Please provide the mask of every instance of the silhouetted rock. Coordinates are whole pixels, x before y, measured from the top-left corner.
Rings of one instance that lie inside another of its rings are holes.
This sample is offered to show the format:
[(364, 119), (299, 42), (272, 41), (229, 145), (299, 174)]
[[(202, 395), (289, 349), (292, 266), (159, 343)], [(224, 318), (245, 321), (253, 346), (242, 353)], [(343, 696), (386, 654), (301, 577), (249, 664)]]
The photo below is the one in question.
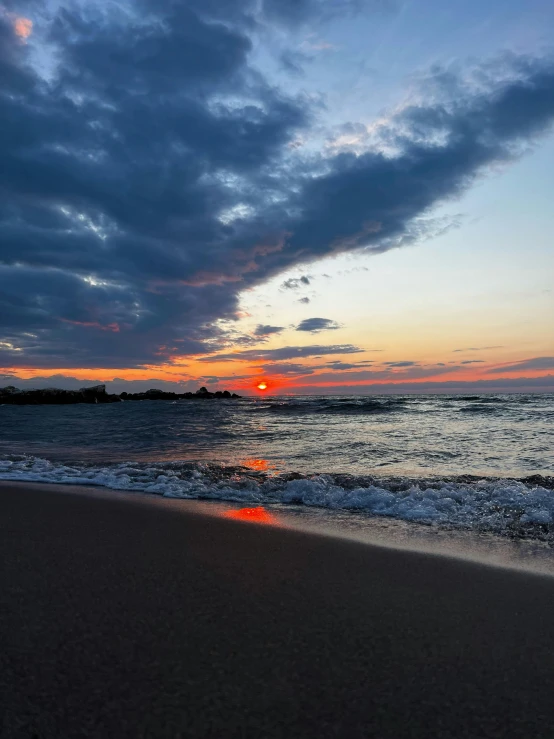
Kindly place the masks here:
[(195, 396), (199, 398), (206, 399), (215, 397), (215, 394), (208, 391), (206, 387), (201, 387), (200, 389), (196, 391)]
[(4, 388), (0, 388), (0, 397), (4, 395), (13, 395), (17, 394), (21, 392), (21, 390), (13, 386), (8, 386)]
[(140, 393), (122, 393), (121, 398), (127, 401), (140, 400), (174, 400), (179, 397), (176, 393), (163, 391), (158, 389), (151, 389)]
[(80, 389), (79, 392), (85, 397), (85, 402), (98, 403), (115, 402), (116, 396), (108, 396), (105, 384)]
[(102, 395), (106, 395), (106, 384), (98, 384), (100, 385), (82, 388), (78, 391), (86, 394)]
[(105, 384), (73, 391), (54, 388), (49, 388), (30, 390), (20, 390), (11, 386), (0, 389), (0, 403), (4, 403), (20, 405), (43, 404), (61, 405), (81, 403), (107, 403), (120, 402), (119, 396), (107, 394)]

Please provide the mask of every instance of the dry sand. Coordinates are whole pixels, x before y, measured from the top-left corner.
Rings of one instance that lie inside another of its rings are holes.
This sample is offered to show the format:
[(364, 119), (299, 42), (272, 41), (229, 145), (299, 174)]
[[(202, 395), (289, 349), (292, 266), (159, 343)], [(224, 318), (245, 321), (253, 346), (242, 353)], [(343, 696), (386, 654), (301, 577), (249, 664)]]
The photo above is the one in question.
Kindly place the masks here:
[(66, 493), (48, 486), (0, 485), (1, 558), (0, 607), (0, 734), (1, 738), (143, 737), (284, 737), (472, 738), (554, 737), (554, 578), (492, 568), (448, 558), (380, 548), (333, 538), (184, 512), (176, 507)]

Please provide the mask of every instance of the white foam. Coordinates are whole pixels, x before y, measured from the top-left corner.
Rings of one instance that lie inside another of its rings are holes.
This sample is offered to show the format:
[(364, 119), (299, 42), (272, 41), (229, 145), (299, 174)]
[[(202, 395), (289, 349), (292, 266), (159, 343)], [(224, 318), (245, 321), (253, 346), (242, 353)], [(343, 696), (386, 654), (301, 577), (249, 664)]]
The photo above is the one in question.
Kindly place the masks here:
[(547, 536), (554, 521), (554, 491), (538, 486), (532, 487), (513, 480), (483, 480), (472, 484), (447, 481), (435, 481), (433, 485), (415, 482), (403, 490), (391, 490), (375, 482), (349, 490), (339, 486), (331, 476), (322, 475), (292, 480), (283, 479), (278, 476), (260, 480), (246, 474), (214, 474), (214, 468), (201, 464), (155, 463), (149, 464), (127, 463), (104, 467), (56, 464), (45, 459), (30, 457), (0, 460), (0, 480), (6, 480), (95, 486), (160, 495), (170, 498), (226, 500), (250, 504), (292, 504), (340, 510), (354, 510), (376, 516), (383, 516), (421, 523), (468, 528), (516, 535)]

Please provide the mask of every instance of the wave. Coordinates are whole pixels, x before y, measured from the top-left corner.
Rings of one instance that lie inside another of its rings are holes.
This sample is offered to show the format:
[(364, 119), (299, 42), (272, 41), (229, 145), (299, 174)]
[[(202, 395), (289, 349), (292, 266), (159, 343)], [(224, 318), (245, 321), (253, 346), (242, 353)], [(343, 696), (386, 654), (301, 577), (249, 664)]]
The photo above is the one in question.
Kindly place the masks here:
[(189, 462), (126, 463), (102, 466), (81, 464), (66, 465), (31, 456), (0, 459), (0, 480), (99, 486), (117, 490), (159, 495), (169, 498), (231, 501), (243, 504), (270, 505), (301, 505), (356, 512), (442, 527), (461, 528), (513, 537), (539, 539), (554, 545), (554, 478), (536, 476), (521, 480), (463, 477), (452, 479), (418, 479), (319, 474), (304, 476), (296, 473), (279, 475), (263, 474), (243, 467)]
[(290, 401), (274, 402), (262, 409), (274, 413), (291, 414), (339, 414), (349, 415), (383, 413), (405, 409), (407, 399), (400, 398), (380, 399), (337, 398), (332, 400), (326, 399), (298, 402)]
[(493, 405), (481, 404), (482, 403), (477, 404), (466, 406), (459, 409), (461, 413), (482, 413), (489, 414), (498, 413), (499, 409)]
[[(503, 404), (513, 402), (513, 397), (486, 396), (482, 395), (474, 395), (472, 396), (459, 396), (457, 399), (462, 401), (477, 402), (484, 404)], [(517, 395), (516, 397), (516, 403), (517, 401)]]

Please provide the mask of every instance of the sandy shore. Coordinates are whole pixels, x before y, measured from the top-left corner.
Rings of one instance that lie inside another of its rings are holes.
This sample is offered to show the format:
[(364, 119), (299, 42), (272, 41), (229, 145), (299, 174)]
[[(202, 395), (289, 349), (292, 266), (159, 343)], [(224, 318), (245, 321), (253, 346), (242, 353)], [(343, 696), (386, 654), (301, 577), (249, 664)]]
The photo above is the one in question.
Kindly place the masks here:
[(1, 602), (0, 637), (0, 734), (1, 738), (143, 737), (380, 737), (553, 738), (554, 732), (554, 579), (488, 567), (441, 557), (385, 549), (327, 537), (184, 512), (140, 502), (67, 494), (48, 486), (0, 485)]

